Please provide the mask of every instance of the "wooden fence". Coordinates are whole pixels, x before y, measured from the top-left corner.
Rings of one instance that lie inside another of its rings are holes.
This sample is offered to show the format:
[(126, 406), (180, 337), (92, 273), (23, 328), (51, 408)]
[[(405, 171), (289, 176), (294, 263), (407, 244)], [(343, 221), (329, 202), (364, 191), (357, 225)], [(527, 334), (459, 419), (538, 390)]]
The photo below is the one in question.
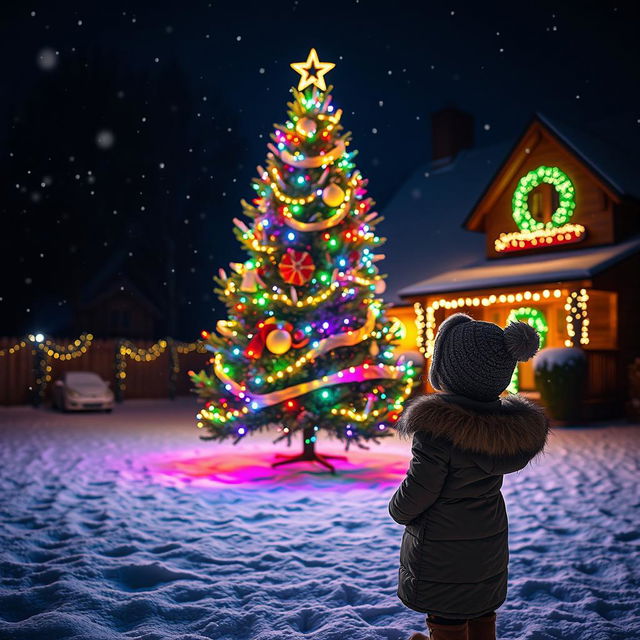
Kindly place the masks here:
[[(191, 369), (198, 371), (204, 367), (210, 356), (198, 350), (187, 353), (176, 352), (177, 368), (172, 380), (172, 364), (169, 349), (165, 349), (162, 353), (150, 360), (137, 361), (125, 356), (125, 377), (121, 399), (142, 398), (166, 398), (172, 395), (188, 395), (192, 385), (187, 373)], [(39, 350), (33, 342), (3, 336), (0, 340), (0, 405), (11, 405), (32, 403), (38, 391), (37, 379), (39, 375), (36, 359)], [(53, 383), (67, 371), (93, 371), (109, 382), (114, 391), (118, 390), (117, 370), (116, 366), (121, 340), (113, 339), (93, 339), (85, 353), (71, 359), (48, 357), (48, 363), (51, 367), (49, 374), (51, 380), (42, 386), (42, 402), (50, 402)], [(135, 346), (139, 349), (148, 349), (154, 344), (150, 341), (136, 341)]]

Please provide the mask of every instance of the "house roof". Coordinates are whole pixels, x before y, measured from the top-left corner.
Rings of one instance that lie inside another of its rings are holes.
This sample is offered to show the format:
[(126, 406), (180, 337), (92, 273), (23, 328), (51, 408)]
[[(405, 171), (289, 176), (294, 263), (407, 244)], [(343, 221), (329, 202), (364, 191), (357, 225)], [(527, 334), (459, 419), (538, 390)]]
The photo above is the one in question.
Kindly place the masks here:
[(380, 234), (390, 236), (390, 241), (383, 247), (386, 258), (382, 264), (383, 271), (388, 274), (386, 300), (394, 302), (399, 302), (398, 291), (414, 282), (417, 274), (426, 275), (461, 266), (484, 254), (484, 239), (481, 235), (467, 231), (460, 225), (466, 214), (473, 206), (478, 196), (494, 174), (510, 147), (510, 141), (485, 147), (462, 151), (451, 163), (435, 170), (428, 162), (416, 169), (384, 209), (385, 220), (380, 226)]
[[(412, 174), (384, 209), (385, 220), (381, 227), (381, 233), (392, 238), (385, 247), (386, 260), (382, 263), (384, 271), (388, 272), (386, 300), (396, 303), (416, 281), (416, 275), (423, 278), (416, 287), (445, 272), (449, 274), (476, 263), (485, 253), (485, 239), (482, 234), (466, 230), (464, 226), (486, 190), (523, 136), (519, 135), (501, 143), (460, 152), (451, 163), (436, 170), (427, 163)], [(537, 121), (581, 159), (590, 170), (613, 191), (621, 196), (640, 199), (640, 156), (637, 150), (640, 146), (640, 126), (636, 123), (637, 115), (625, 114), (603, 120), (590, 126), (588, 132), (537, 113), (527, 128)], [(531, 264), (532, 258), (499, 258), (499, 265), (505, 266), (515, 260), (524, 260)], [(571, 255), (580, 254), (581, 250), (572, 248)], [(554, 253), (548, 259), (557, 259), (560, 254)]]
[[(538, 113), (536, 117), (566, 145), (571, 149), (615, 191), (620, 195), (640, 199), (640, 157), (629, 136), (637, 143), (638, 134), (633, 130), (638, 128), (636, 119), (632, 120), (629, 116), (619, 118), (617, 125), (614, 118), (608, 126), (597, 125), (594, 131), (588, 132)], [(608, 137), (615, 134), (613, 139)]]
[(475, 290), (515, 285), (561, 282), (588, 279), (630, 256), (640, 251), (640, 235), (622, 243), (562, 253), (533, 255), (521, 257), (498, 259), (485, 259), (457, 269), (446, 271), (400, 290), (399, 294), (404, 297), (446, 292)]
[(640, 199), (640, 182), (637, 177), (640, 172), (640, 155), (637, 149), (640, 138), (636, 119), (628, 115), (610, 119), (607, 128), (598, 124), (585, 131), (537, 112), (503, 158), (495, 172), (465, 217), (462, 225), (472, 231), (483, 231), (483, 222), (497, 194), (519, 169), (524, 157), (526, 147), (535, 142), (540, 134), (550, 136), (581, 161), (584, 167), (616, 203), (623, 198)]

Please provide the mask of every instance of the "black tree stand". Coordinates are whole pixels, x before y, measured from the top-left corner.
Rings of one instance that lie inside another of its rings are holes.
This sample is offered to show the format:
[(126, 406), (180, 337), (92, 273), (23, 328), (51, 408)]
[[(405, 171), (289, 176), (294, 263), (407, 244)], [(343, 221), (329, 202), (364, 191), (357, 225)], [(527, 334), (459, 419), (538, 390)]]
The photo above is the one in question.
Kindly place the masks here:
[(315, 439), (314, 437), (316, 433), (312, 427), (308, 427), (303, 430), (303, 449), (302, 453), (293, 455), (275, 453), (276, 457), (283, 459), (273, 463), (271, 467), (275, 467), (304, 461), (317, 462), (329, 470), (332, 474), (336, 474), (335, 467), (327, 460), (332, 459), (347, 460), (346, 456), (333, 455), (325, 454), (321, 454), (315, 451)]

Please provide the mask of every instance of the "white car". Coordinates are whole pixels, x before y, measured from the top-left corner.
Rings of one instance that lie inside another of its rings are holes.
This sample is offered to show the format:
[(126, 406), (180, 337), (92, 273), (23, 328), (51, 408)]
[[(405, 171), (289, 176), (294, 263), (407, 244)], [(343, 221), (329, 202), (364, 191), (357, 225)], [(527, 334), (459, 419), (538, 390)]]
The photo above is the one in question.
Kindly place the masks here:
[(96, 373), (81, 371), (71, 371), (64, 374), (63, 378), (55, 382), (53, 393), (53, 405), (63, 411), (96, 410), (102, 410), (111, 411), (114, 406), (114, 395), (107, 382)]

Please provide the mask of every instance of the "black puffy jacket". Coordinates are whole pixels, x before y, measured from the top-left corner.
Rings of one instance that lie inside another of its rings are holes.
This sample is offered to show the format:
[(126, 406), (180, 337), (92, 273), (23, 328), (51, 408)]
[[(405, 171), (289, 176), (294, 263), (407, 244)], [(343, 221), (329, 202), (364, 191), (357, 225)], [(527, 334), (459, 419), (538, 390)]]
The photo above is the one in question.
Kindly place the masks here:
[(401, 546), (398, 595), (405, 605), (417, 611), (450, 618), (472, 618), (496, 609), (506, 600), (508, 569), (508, 522), (501, 490), (503, 475), (523, 469), (529, 461), (544, 450), (549, 430), (548, 420), (540, 408), (518, 395), (513, 395), (491, 402), (480, 402), (449, 394), (434, 394), (419, 397), (407, 406), (398, 424), (399, 433), (413, 437), (412, 460), (405, 479), (388, 504), (390, 515), (398, 523), (406, 526)]

